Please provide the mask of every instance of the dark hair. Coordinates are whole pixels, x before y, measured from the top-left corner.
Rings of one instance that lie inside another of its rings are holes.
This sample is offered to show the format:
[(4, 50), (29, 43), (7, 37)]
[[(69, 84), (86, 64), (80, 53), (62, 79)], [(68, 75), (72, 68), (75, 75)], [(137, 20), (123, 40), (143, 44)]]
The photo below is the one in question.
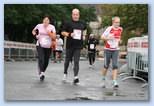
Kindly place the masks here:
[(48, 18), (50, 22), (50, 24), (56, 25), (55, 24), (55, 22), (53, 18), (51, 18), (52, 16), (51, 17), (48, 15), (46, 15), (42, 18), (45, 19), (43, 18)]
[(43, 18), (43, 19), (48, 18), (51, 24), (51, 18), (47, 15), (46, 14)]

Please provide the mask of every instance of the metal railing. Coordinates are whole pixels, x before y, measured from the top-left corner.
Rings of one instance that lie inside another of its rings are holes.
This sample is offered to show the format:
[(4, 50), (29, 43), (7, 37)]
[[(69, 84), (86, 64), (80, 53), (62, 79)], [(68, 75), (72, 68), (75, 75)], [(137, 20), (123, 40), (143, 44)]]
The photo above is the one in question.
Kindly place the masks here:
[(25, 43), (10, 41), (4, 41), (4, 58), (5, 60), (9, 60), (24, 59), (36, 59), (37, 55), (36, 50), (36, 46), (35, 44)]
[[(21, 60), (36, 60), (38, 55), (37, 56), (36, 46), (35, 44), (27, 43), (18, 42), (12, 41), (4, 41), (4, 60), (8, 61)], [(86, 58), (87, 56), (87, 52), (84, 48), (81, 52), (81, 59), (88, 59)], [(64, 50), (62, 56), (64, 59), (65, 55), (65, 51)], [(52, 52), (51, 59), (55, 59), (53, 57), (53, 53)]]

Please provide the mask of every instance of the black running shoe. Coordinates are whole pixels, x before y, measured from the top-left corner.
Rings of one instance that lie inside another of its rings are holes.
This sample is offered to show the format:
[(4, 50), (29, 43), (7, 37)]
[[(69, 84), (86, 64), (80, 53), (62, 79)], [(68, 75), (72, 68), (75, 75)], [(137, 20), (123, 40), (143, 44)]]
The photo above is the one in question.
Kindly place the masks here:
[(44, 81), (45, 77), (43, 74), (41, 77), (40, 75), (40, 81)]
[(115, 88), (119, 88), (119, 86), (120, 85), (116, 84), (112, 87)]
[(75, 79), (74, 79), (73, 83), (76, 84), (80, 83), (79, 82), (79, 79), (77, 78)]

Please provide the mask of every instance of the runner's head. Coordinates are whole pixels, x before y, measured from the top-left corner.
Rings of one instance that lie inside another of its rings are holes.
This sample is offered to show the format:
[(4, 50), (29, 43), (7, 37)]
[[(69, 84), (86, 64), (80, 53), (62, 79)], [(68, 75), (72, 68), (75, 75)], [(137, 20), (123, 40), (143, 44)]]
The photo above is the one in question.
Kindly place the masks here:
[(57, 33), (57, 39), (61, 38), (60, 37), (59, 33), (58, 35)]
[(91, 39), (94, 38), (94, 34), (90, 34), (90, 37)]
[(72, 20), (75, 21), (79, 21), (80, 16), (80, 12), (79, 9), (76, 8), (72, 10)]
[(47, 16), (46, 15), (43, 19), (43, 22), (44, 26), (48, 26), (50, 22), (50, 18)]
[(116, 28), (120, 26), (120, 17), (116, 16), (114, 17), (112, 17), (112, 25)]

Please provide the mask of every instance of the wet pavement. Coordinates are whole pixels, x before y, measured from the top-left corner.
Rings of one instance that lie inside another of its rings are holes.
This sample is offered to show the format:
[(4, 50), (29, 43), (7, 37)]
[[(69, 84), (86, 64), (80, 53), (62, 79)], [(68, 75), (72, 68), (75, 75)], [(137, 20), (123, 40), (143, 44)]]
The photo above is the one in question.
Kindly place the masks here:
[[(5, 100), (148, 100), (149, 96), (148, 95), (148, 91), (149, 89), (147, 87), (143, 88), (140, 86), (144, 83), (138, 80), (130, 79), (126, 81), (121, 81), (121, 77), (118, 78), (118, 79), (120, 86), (118, 89), (113, 89), (112, 86), (111, 71), (108, 71), (107, 80), (107, 87), (102, 89), (101, 84), (101, 70), (103, 66), (103, 61), (101, 60), (97, 60), (95, 64), (95, 68), (93, 69), (89, 69), (88, 61), (80, 61), (80, 70), (79, 75), (80, 81), (80, 85), (74, 85), (72, 84), (73, 78), (73, 71), (71, 66), (69, 67), (68, 76), (68, 80), (67, 84), (62, 82), (63, 74), (63, 62), (61, 63), (52, 63), (50, 62), (46, 72), (46, 77), (44, 82), (40, 82), (37, 73), (37, 62), (35, 61), (29, 61), (23, 62), (25, 61), (15, 62), (5, 62), (4, 77), (4, 86)], [(125, 63), (122, 61), (120, 61), (120, 66), (121, 66)]]

